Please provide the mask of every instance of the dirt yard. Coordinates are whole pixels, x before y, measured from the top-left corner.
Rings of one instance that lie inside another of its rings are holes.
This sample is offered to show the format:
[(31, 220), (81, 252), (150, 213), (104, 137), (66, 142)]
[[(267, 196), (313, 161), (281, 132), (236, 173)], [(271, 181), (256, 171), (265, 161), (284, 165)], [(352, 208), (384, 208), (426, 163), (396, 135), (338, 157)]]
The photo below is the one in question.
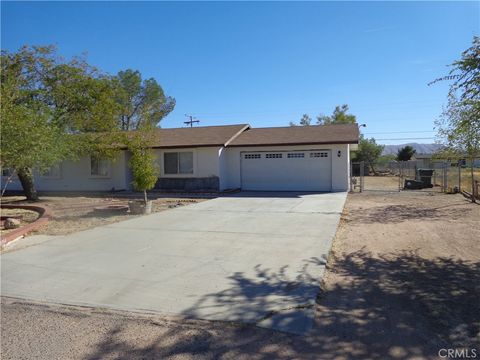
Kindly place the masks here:
[(478, 349), (480, 345), (480, 238), (480, 205), (472, 204), (460, 195), (446, 195), (429, 191), (367, 192), (349, 195), (328, 267), (323, 294), (319, 300), (317, 315), (317, 329), (319, 337), (341, 339), (342, 346), (335, 346), (335, 352), (347, 358), (349, 353), (361, 358), (435, 358), (439, 348), (465, 347)]
[[(20, 221), (20, 226), (26, 225), (34, 221), (38, 218), (39, 214), (35, 211), (20, 209), (1, 209), (1, 214), (2, 218), (6, 218), (11, 217), (16, 219)], [(0, 235), (6, 234), (14, 229), (4, 229), (3, 219), (2, 224), (0, 231)]]
[(446, 195), (420, 191), (396, 192), (368, 191), (349, 195), (346, 206), (328, 264), (328, 269), (316, 309), (316, 318), (313, 330), (305, 338), (240, 324), (175, 319), (157, 316), (127, 314), (104, 310), (50, 306), (2, 298), (2, 359), (23, 358), (28, 359), (255, 359), (436, 359), (441, 348), (465, 347), (480, 352), (480, 206), (468, 203), (461, 195)]
[[(53, 211), (53, 219), (48, 222), (45, 226), (31, 233), (31, 234), (62, 235), (124, 220), (137, 216), (128, 213), (108, 212), (102, 212), (94, 211), (96, 207), (111, 205), (128, 205), (128, 201), (133, 197), (97, 194), (88, 196), (81, 196), (74, 194), (69, 195), (61, 195), (41, 196), (39, 203), (47, 206)], [(157, 212), (166, 210), (173, 207), (184, 206), (206, 200), (206, 198), (194, 198), (169, 196), (153, 194), (151, 198), (153, 201), (152, 212)], [(2, 199), (2, 203), (28, 204), (22, 196), (6, 196)], [(3, 213), (7, 209), (1, 209)]]

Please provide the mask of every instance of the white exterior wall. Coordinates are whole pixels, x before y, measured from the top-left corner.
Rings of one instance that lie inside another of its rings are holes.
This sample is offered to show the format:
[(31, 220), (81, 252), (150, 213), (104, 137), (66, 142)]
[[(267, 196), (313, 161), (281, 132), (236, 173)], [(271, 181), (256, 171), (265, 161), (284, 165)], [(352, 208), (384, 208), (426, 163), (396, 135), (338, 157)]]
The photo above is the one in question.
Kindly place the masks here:
[(219, 190), (222, 191), (229, 188), (229, 184), (228, 180), (229, 176), (228, 171), (229, 168), (228, 163), (228, 152), (226, 148), (222, 147), (223, 148), (220, 148), (218, 152), (219, 162)]
[[(154, 149), (156, 155), (158, 164), (160, 167), (160, 176), (170, 178), (198, 178), (216, 176), (220, 177), (219, 155), (222, 149), (219, 147), (200, 147), (196, 148), (185, 148), (163, 149)], [(163, 154), (166, 152), (193, 152), (193, 174), (165, 174), (163, 164), (164, 158)]]
[[(344, 144), (336, 145), (273, 146), (237, 147), (226, 148), (220, 147), (209, 147), (166, 149), (154, 149), (160, 169), (160, 176), (172, 178), (188, 177), (195, 178), (218, 176), (221, 190), (241, 188), (240, 157), (240, 152), (247, 151), (278, 151), (301, 150), (330, 150), (332, 162), (332, 191), (349, 191), (349, 174), (350, 170), (349, 161), (349, 145)], [(131, 190), (131, 176), (128, 164), (129, 154), (124, 150), (111, 165), (110, 176), (106, 178), (90, 177), (90, 157), (83, 158), (76, 162), (66, 160), (62, 165), (62, 174), (60, 178), (56, 179), (42, 177), (36, 170), (35, 175), (35, 183), (39, 191), (109, 191), (113, 188), (117, 190)], [(193, 151), (194, 167), (193, 174), (164, 174), (163, 159), (163, 152), (179, 152), (182, 151)], [(22, 190), (21, 186), (17, 178), (8, 186), (8, 190)], [(6, 179), (2, 177), (2, 186)], [(338, 151), (342, 153), (338, 158)]]
[[(127, 173), (126, 152), (122, 151), (114, 160), (110, 161), (110, 167), (109, 176), (105, 177), (98, 177), (90, 175), (90, 157), (84, 157), (76, 161), (65, 160), (61, 165), (61, 175), (57, 178), (51, 178), (43, 176), (38, 171), (34, 171), (35, 186), (38, 191), (97, 191), (126, 190), (129, 186), (127, 179)], [(21, 185), (16, 175), (12, 182), (8, 185), (7, 190), (22, 190)], [(2, 186), (7, 179), (2, 176)]]
[[(240, 153), (246, 151), (279, 151), (302, 150), (330, 150), (332, 162), (332, 191), (349, 191), (349, 144), (333, 144), (331, 145), (312, 145), (290, 146), (265, 146), (243, 147), (233, 147), (225, 149), (225, 161), (220, 162), (221, 166), (225, 167), (221, 172), (223, 177), (220, 190), (241, 188), (241, 172), (240, 174), (241, 162)], [(340, 157), (338, 157), (338, 151), (340, 151)]]
[[(10, 190), (22, 190), (22, 187), (17, 177), (18, 176), (13, 176), (7, 186), (7, 191)], [(8, 177), (1, 176), (1, 189), (3, 190), (6, 184), (6, 182), (8, 179)]]
[[(334, 161), (333, 164), (335, 164), (335, 171), (332, 166), (332, 191), (350, 191), (350, 144), (343, 144), (341, 145), (335, 145), (335, 153), (331, 154)], [(338, 151), (341, 151), (341, 155), (342, 156), (338, 157)]]

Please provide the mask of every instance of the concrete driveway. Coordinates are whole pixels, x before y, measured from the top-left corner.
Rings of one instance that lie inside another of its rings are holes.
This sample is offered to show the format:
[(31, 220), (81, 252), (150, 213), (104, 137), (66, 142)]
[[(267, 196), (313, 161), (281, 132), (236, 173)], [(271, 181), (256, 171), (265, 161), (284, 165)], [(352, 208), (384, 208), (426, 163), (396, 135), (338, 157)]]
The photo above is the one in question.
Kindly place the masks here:
[(327, 255), (336, 231), (347, 193), (304, 194), (296, 193), (255, 193), (251, 192), (212, 200), (88, 230), (66, 236), (46, 237), (34, 245), (2, 254), (1, 259), (1, 295), (41, 301), (69, 304), (108, 307), (127, 310), (157, 312), (205, 319), (247, 322), (288, 332), (303, 334), (311, 328), (319, 281), (323, 274)]

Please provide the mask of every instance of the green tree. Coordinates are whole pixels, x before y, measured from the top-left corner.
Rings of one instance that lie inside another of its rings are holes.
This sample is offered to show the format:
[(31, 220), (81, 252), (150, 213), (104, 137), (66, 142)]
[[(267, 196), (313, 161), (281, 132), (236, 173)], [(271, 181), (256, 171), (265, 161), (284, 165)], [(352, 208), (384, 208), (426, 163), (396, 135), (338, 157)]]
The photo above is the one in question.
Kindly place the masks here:
[(84, 59), (74, 58), (67, 62), (57, 56), (55, 47), (24, 47), (13, 53), (1, 51), (1, 97), (0, 101), (2, 121), (1, 128), (2, 135), (0, 159), (3, 168), (10, 168), (16, 171), (28, 200), (36, 201), (38, 197), (34, 184), (33, 167), (43, 170), (67, 158), (75, 158), (85, 153), (112, 153), (113, 133), (117, 126), (118, 112), (113, 83), (108, 77), (102, 75), (94, 68), (89, 66)]
[(475, 185), (474, 160), (480, 156), (480, 109), (479, 101), (471, 100), (467, 102), (459, 100), (451, 94), (449, 97), (448, 105), (441, 117), (436, 122), (438, 132), (437, 133), (442, 142), (446, 147), (442, 153), (448, 154), (452, 157), (465, 158), (469, 160), (470, 167), (471, 189), (471, 196), (472, 202), (476, 202), (475, 195)]
[(317, 116), (317, 125), (340, 124), (352, 124), (356, 123), (356, 115), (348, 114), (349, 106), (346, 104), (340, 106), (336, 106), (331, 116), (328, 116), (321, 114)]
[(144, 195), (144, 202), (147, 206), (147, 191), (153, 189), (159, 177), (159, 169), (157, 164), (155, 155), (151, 147), (154, 135), (150, 126), (133, 133), (127, 140), (128, 148), (132, 154), (129, 163), (132, 171), (133, 179), (132, 183), (136, 191), (142, 191)]
[[(349, 106), (346, 104), (340, 106), (336, 106), (331, 116), (321, 114), (317, 116), (317, 125), (342, 124), (356, 124), (356, 115), (348, 114)], [(303, 114), (301, 119), (299, 125), (306, 126), (311, 125), (311, 117), (307, 114)], [(290, 122), (290, 126), (297, 126), (297, 124), (293, 122)]]
[(367, 163), (374, 175), (378, 175), (376, 171), (375, 166), (383, 150), (384, 146), (377, 144), (374, 138), (369, 139), (365, 138), (361, 134), (358, 149), (354, 155), (354, 161), (364, 161)]
[[(311, 124), (311, 120), (312, 120), (308, 114), (303, 114), (301, 119), (300, 120), (299, 125), (302, 126), (310, 126)], [(297, 124), (293, 122), (290, 122), (290, 126), (297, 126)]]
[(388, 154), (390, 155), (383, 155), (379, 156), (376, 162), (377, 165), (383, 168), (387, 168), (391, 162), (396, 160), (396, 156), (392, 154)]
[(117, 90), (116, 99), (121, 109), (121, 113), (119, 119), (119, 125), (122, 130), (131, 130), (138, 129), (143, 126), (158, 126), (159, 122), (175, 108), (175, 99), (165, 95), (163, 90), (156, 80), (152, 78), (143, 80), (139, 71), (129, 69), (124, 71), (120, 71), (114, 79), (117, 86)]
[(447, 146), (447, 150), (460, 156), (466, 156), (470, 161), (471, 167), (470, 167), (472, 187), (472, 202), (476, 201), (474, 195), (475, 191), (474, 184), (474, 170), (473, 166), (475, 158), (480, 156), (480, 37), (474, 36), (472, 46), (463, 52), (460, 60), (454, 62), (451, 67), (453, 67), (448, 76), (437, 79), (430, 84), (445, 80), (453, 80), (448, 95), (448, 104), (440, 119), (436, 121), (436, 125), (438, 132), (438, 136), (443, 143)]
[(408, 145), (406, 145), (406, 146), (398, 150), (397, 153), (396, 160), (399, 161), (407, 161), (411, 159), (416, 152), (416, 151), (412, 146)]

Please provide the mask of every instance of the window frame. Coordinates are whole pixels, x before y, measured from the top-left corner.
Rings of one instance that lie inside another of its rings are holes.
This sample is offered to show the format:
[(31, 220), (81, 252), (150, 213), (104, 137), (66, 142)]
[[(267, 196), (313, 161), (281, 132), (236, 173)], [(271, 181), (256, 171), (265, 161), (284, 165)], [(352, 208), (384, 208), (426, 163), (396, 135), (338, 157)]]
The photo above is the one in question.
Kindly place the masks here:
[(245, 153), (247, 154), (243, 154), (243, 159), (248, 160), (253, 160), (262, 159), (261, 153)]
[(270, 153), (266, 153), (265, 156), (266, 159), (283, 159), (283, 153), (281, 152), (272, 152)]
[[(90, 178), (97, 179), (106, 179), (111, 178), (112, 175), (111, 162), (109, 159), (101, 158), (98, 159), (91, 156), (90, 159), (89, 163), (90, 169)], [(107, 173), (106, 175), (92, 174), (92, 161), (95, 161), (93, 160), (100, 161), (106, 161), (107, 165)]]
[(305, 151), (295, 151), (291, 152), (287, 152), (287, 159), (304, 159), (305, 157)]
[[(2, 178), (6, 178), (10, 177), (13, 173), (14, 172), (12, 168), (2, 168), (1, 171), (1, 176)], [(4, 174), (4, 171), (9, 172), (6, 174)]]
[(315, 151), (310, 153), (310, 158), (328, 158), (329, 156), (329, 152), (327, 151)]
[(46, 179), (61, 179), (63, 175), (63, 168), (61, 162), (60, 164), (54, 165), (49, 168), (50, 169), (56, 166), (58, 166), (58, 175), (54, 176), (48, 175), (46, 175), (42, 172), (40, 172), (40, 177)]
[[(195, 176), (196, 172), (196, 152), (193, 150), (166, 150), (161, 153), (161, 173), (162, 177), (191, 177)], [(187, 173), (180, 173), (180, 154), (187, 153), (191, 154), (192, 162), (192, 171)], [(177, 154), (177, 173), (167, 173), (165, 165), (165, 158), (166, 154)]]

